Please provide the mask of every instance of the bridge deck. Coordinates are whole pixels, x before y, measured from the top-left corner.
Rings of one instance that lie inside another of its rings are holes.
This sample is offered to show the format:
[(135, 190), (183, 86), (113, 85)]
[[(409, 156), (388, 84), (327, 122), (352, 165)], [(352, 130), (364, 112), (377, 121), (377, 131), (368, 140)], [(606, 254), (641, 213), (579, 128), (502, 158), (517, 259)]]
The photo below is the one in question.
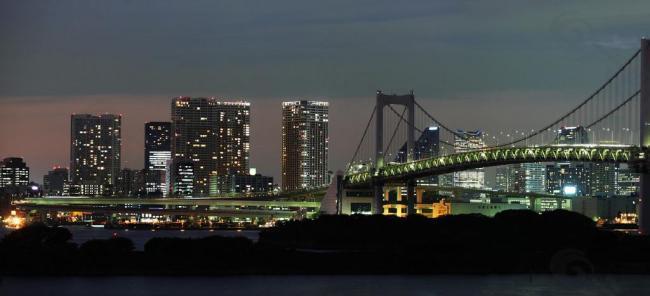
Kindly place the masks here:
[(345, 181), (347, 185), (368, 184), (372, 182), (381, 182), (411, 179), (460, 171), (477, 168), (495, 166), (518, 163), (567, 161), (592, 162), (633, 163), (645, 160), (645, 150), (635, 146), (617, 145), (552, 145), (536, 147), (512, 147), (485, 149), (430, 158), (405, 163), (387, 164), (378, 170), (350, 171), (346, 174)]
[(306, 201), (294, 200), (268, 200), (234, 199), (207, 199), (193, 198), (189, 199), (171, 198), (146, 199), (128, 198), (74, 198), (28, 198), (24, 200), (15, 202), (18, 205), (62, 206), (67, 205), (87, 205), (96, 206), (107, 205), (149, 205), (172, 206), (199, 206), (222, 207), (240, 207), (293, 208), (320, 208), (320, 201), (316, 201), (312, 199)]

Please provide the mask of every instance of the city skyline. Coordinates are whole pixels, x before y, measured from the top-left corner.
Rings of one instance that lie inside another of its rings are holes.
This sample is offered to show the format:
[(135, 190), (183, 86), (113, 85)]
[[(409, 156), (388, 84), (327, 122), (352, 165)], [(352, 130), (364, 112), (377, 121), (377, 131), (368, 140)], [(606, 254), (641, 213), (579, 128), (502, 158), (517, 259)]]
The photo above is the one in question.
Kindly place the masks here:
[[(71, 102), (75, 114), (89, 114), (93, 115), (114, 114), (121, 116), (122, 138), (121, 168), (142, 169), (144, 161), (145, 141), (145, 123), (171, 121), (169, 105), (172, 99), (179, 96), (164, 98), (153, 97), (136, 105), (133, 109), (121, 110), (102, 96), (85, 97), (83, 105), (76, 101)], [(47, 112), (42, 114), (52, 113), (57, 116), (49, 116), (49, 128), (40, 130), (36, 127), (32, 128), (33, 132), (40, 134), (49, 145), (28, 146), (31, 135), (23, 133), (11, 134), (22, 141), (4, 142), (0, 149), (10, 145), (14, 153), (0, 151), (0, 157), (21, 157), (28, 163), (32, 171), (30, 180), (38, 183), (42, 183), (42, 176), (46, 175), (52, 168), (57, 166), (69, 168), (69, 130), (71, 114), (64, 110), (52, 110), (53, 105), (48, 103)], [(281, 180), (281, 144), (282, 102), (303, 98), (285, 98), (279, 99), (249, 100), (251, 111), (251, 137), (250, 166), (267, 175), (273, 176), (275, 180)], [(348, 125), (361, 126), (370, 114), (356, 114), (356, 109), (373, 105), (374, 98), (363, 98), (348, 102), (340, 99), (328, 100), (322, 98), (313, 100), (324, 100), (330, 103), (329, 121), (330, 139), (330, 171), (345, 169), (355, 145), (354, 141), (345, 141), (345, 138), (338, 139), (337, 135), (349, 133)], [(445, 121), (485, 131), (490, 117), (494, 126), (494, 119), (500, 111), (484, 110), (489, 112), (466, 118), (456, 118), (444, 113), (438, 117), (449, 119)], [(538, 106), (539, 109), (557, 113), (564, 108), (573, 107), (573, 102), (552, 102)], [(467, 99), (452, 101), (442, 101), (451, 113), (460, 112), (466, 107)], [(28, 101), (16, 108), (12, 105), (5, 114), (18, 120), (24, 116), (16, 115), (29, 109), (30, 105)], [(504, 101), (510, 103), (513, 99), (491, 99), (476, 104), (476, 109), (485, 109), (488, 105)], [(540, 118), (530, 118), (530, 128), (538, 127), (545, 121)], [(504, 131), (513, 132), (512, 128), (507, 127), (508, 122), (501, 117), (499, 125)], [(360, 137), (363, 131), (359, 128), (353, 131), (352, 139)], [(442, 102), (425, 101), (422, 106), (436, 106)], [(225, 98), (217, 97), (222, 100), (241, 100), (242, 98)], [(0, 133), (5, 133), (10, 130), (0, 129)], [(524, 107), (520, 107), (516, 112), (522, 112)], [(259, 109), (263, 116), (256, 116)], [(353, 105), (353, 109), (342, 106)], [(30, 149), (38, 149), (31, 154)], [(135, 119), (127, 115), (132, 113)], [(259, 146), (267, 149), (255, 149)], [(0, 115), (5, 111), (0, 108)]]
[(557, 294), (583, 294), (590, 285), (595, 294), (647, 295), (639, 275), (650, 274), (650, 27), (650, 0), (570, 0), (412, 1), (194, 0), (0, 0), (0, 290), (0, 294), (105, 294), (109, 295), (202, 293), (243, 295), (268, 294), (431, 294), (488, 295), (548, 290)]
[[(280, 181), (281, 101), (300, 99), (330, 101), (330, 169), (344, 169), (356, 144), (346, 140), (358, 138), (363, 130), (348, 128), (364, 125), (376, 89), (399, 92), (411, 88), (426, 107), (443, 110), (440, 119), (462, 129), (502, 130), (517, 123), (523, 129), (538, 128), (545, 120), (519, 116), (530, 109), (558, 115), (579, 102), (635, 49), (649, 22), (644, 13), (650, 5), (640, 0), (615, 9), (606, 0), (586, 7), (577, 2), (549, 3), (509, 3), (508, 10), (500, 11), (496, 2), (472, 5), (431, 1), (416, 2), (409, 6), (375, 5), (369, 11), (364, 4), (335, 2), (330, 6), (314, 7), (296, 3), (277, 3), (281, 8), (262, 13), (249, 10), (245, 4), (223, 7), (188, 4), (146, 5), (135, 2), (122, 6), (107, 3), (100, 7), (84, 4), (71, 5), (65, 1), (52, 5), (29, 1), (0, 3), (0, 40), (5, 44), (0, 72), (0, 125), (21, 127), (19, 131), (9, 128), (0, 129), (0, 138), (14, 140), (0, 142), (0, 156), (22, 156), (30, 165), (37, 182), (53, 165), (67, 165), (66, 120), (71, 113), (106, 113), (123, 114), (123, 167), (140, 168), (143, 162), (141, 150), (144, 144), (141, 128), (146, 121), (169, 121), (168, 100), (178, 96), (213, 96), (236, 99), (243, 98), (251, 102), (251, 165)], [(469, 118), (461, 118), (468, 105), (484, 111)], [(181, 47), (167, 46), (170, 39), (187, 45)], [(190, 16), (201, 21), (193, 23), (182, 22)], [(351, 14), (340, 13), (344, 4)], [(85, 26), (75, 25), (80, 17)], [(502, 17), (488, 16), (487, 11)], [(396, 40), (379, 43), (375, 40)]]

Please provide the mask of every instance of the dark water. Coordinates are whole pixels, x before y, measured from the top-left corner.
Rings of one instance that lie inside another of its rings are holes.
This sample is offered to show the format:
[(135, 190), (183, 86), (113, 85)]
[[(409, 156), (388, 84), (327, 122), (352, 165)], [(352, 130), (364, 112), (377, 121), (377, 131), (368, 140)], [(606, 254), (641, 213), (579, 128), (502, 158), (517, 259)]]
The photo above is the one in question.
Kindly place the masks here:
[(639, 296), (650, 295), (650, 276), (597, 276), (575, 277), (535, 275), (533, 276), (294, 276), (206, 277), (65, 277), (61, 278), (43, 277), (4, 277), (0, 283), (0, 295), (112, 295), (281, 295), (285, 296), (294, 295), (306, 296), (325, 295), (466, 295), (503, 295), (548, 296), (583, 295), (587, 296), (612, 295)]
[[(154, 231), (146, 230), (125, 230), (113, 229), (95, 228), (83, 226), (64, 226), (70, 230), (73, 236), (72, 240), (76, 243), (79, 244), (92, 239), (107, 239), (114, 235), (131, 239), (134, 243), (136, 250), (143, 250), (145, 242), (154, 237), (170, 237), (193, 238), (199, 238), (213, 235), (230, 236), (242, 236), (250, 239), (256, 241), (259, 235), (259, 231), (255, 230), (244, 230), (240, 231), (232, 230), (217, 230), (213, 231), (205, 230), (187, 230), (183, 231), (177, 230), (158, 230)], [(0, 228), (0, 237), (11, 231), (5, 228)]]
[[(612, 295), (639, 296), (650, 295), (650, 276), (628, 276), (596, 275), (577, 277), (538, 275), (524, 275), (520, 276), (250, 276), (228, 277), (0, 277), (0, 295), (98, 295), (162, 295), (298, 295), (302, 296), (329, 295), (482, 295), (501, 295), (546, 296), (583, 295), (587, 296)], [(73, 234), (75, 242), (82, 243), (90, 239), (101, 239), (110, 237), (114, 234), (132, 239), (138, 249), (142, 249), (146, 241), (153, 237), (176, 237), (197, 238), (211, 235), (242, 236), (257, 240), (259, 231), (221, 231), (193, 230), (132, 231), (103, 229), (73, 226), (69, 228)], [(1, 230), (0, 237), (7, 231)]]

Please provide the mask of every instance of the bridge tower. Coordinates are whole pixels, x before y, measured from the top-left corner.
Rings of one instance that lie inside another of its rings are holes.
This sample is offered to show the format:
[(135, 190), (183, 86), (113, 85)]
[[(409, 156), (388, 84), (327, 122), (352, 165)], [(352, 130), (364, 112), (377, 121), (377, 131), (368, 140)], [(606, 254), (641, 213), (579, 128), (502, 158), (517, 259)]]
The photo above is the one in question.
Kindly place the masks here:
[[(376, 141), (375, 146), (375, 170), (381, 169), (384, 165), (383, 119), (383, 112), (385, 106), (392, 105), (404, 105), (407, 109), (407, 161), (412, 161), (414, 157), (415, 131), (415, 99), (413, 91), (405, 95), (388, 95), (384, 94), (378, 89), (376, 97), (376, 106), (375, 112), (376, 120), (375, 137)], [(383, 210), (383, 184), (375, 184), (374, 192), (375, 198), (374, 214), (382, 214)], [(414, 213), (414, 206), (415, 192), (414, 187), (416, 183), (412, 180), (408, 180), (407, 185), (408, 214)]]
[[(640, 144), (641, 148), (646, 148), (650, 147), (650, 39), (643, 38), (641, 41), (641, 71), (640, 75), (641, 79), (640, 84)], [(642, 234), (650, 234), (650, 174), (647, 167), (642, 166), (640, 174), (640, 198), (639, 221), (639, 229)]]

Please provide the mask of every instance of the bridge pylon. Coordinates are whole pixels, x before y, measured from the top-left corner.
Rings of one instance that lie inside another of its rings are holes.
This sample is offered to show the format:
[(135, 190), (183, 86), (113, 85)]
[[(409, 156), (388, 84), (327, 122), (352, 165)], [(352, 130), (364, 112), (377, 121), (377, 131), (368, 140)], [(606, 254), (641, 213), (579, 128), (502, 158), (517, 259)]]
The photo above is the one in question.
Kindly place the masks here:
[[(640, 92), (640, 144), (641, 148), (650, 148), (650, 39), (643, 38), (641, 41)], [(643, 234), (650, 234), (650, 173), (645, 169), (640, 172), (640, 185), (639, 226), (639, 231)]]
[[(378, 89), (376, 97), (376, 105), (375, 114), (376, 118), (375, 125), (375, 170), (379, 171), (384, 165), (384, 157), (385, 157), (383, 133), (384, 132), (383, 111), (386, 106), (393, 105), (401, 105), (407, 107), (407, 161), (414, 161), (415, 135), (415, 99), (413, 91), (405, 95), (387, 95)], [(377, 182), (375, 185), (375, 214), (383, 214), (383, 184)], [(409, 206), (409, 215), (413, 212)], [(409, 194), (408, 199), (412, 198)]]

